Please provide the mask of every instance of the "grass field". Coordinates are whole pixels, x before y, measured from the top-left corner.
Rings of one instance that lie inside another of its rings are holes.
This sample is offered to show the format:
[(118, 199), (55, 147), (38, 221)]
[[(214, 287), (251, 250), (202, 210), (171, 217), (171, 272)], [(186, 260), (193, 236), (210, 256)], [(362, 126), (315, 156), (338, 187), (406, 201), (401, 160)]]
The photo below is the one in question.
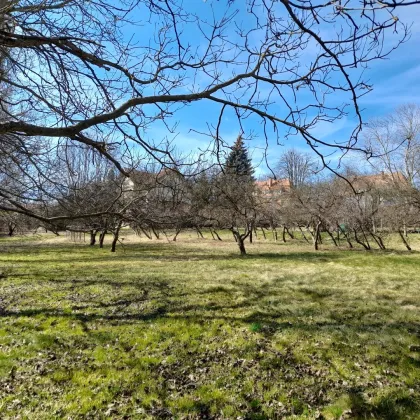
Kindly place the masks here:
[[(387, 419), (420, 419), (420, 253), (398, 250), (386, 252), (338, 251), (331, 247), (315, 252), (306, 244), (297, 241), (284, 244), (260, 240), (248, 247), (249, 256), (240, 257), (233, 241), (198, 240), (193, 234), (185, 234), (176, 242), (138, 240), (127, 234), (122, 247), (115, 253), (50, 237), (0, 238), (0, 418), (42, 419), (47, 418), (182, 418), (271, 419), (275, 418), (326, 419), (368, 418)], [(420, 240), (416, 237), (413, 248), (420, 249)]]

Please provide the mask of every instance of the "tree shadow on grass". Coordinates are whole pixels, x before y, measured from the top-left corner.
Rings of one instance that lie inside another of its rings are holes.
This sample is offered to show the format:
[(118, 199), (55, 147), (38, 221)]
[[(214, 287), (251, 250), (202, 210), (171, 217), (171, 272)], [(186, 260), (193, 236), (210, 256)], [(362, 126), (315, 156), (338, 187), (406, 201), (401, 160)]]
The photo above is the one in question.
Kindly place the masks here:
[[(221, 303), (209, 305), (208, 301), (199, 302), (191, 301), (194, 291), (185, 299), (187, 292), (183, 290), (166, 289), (164, 293), (165, 283), (149, 284), (148, 293), (143, 290), (134, 293), (130, 296), (103, 303), (100, 296), (87, 296), (83, 300), (83, 305), (74, 305), (72, 310), (37, 307), (28, 309), (0, 310), (0, 318), (37, 317), (41, 316), (79, 321), (85, 334), (96, 343), (101, 340), (105, 343), (111, 338), (106, 335), (101, 336), (102, 332), (90, 329), (92, 322), (111, 326), (178, 321), (201, 325), (206, 329), (210, 321), (222, 321), (228, 325), (249, 326), (256, 325), (255, 333), (269, 343), (275, 333), (287, 331), (296, 331), (299, 336), (306, 334), (315, 335), (321, 331), (329, 333), (333, 336), (336, 331), (343, 335), (353, 335), (368, 332), (373, 335), (393, 333), (398, 334), (402, 329), (413, 334), (420, 334), (420, 322), (389, 322), (385, 313), (378, 313), (376, 322), (365, 322), (359, 318), (357, 313), (350, 319), (341, 317), (338, 312), (335, 320), (311, 321), (311, 315), (316, 315), (318, 308), (309, 308), (305, 318), (294, 312), (286, 312), (276, 308), (257, 309), (260, 301), (274, 292), (269, 285), (265, 288), (250, 285), (244, 290), (246, 297), (240, 302), (235, 302), (231, 297), (231, 293), (224, 288), (210, 288), (202, 293), (216, 294), (221, 293), (226, 294), (229, 299)], [(352, 389), (340, 384), (336, 391), (344, 393), (348, 391), (353, 418), (370, 418), (403, 420), (410, 413), (415, 414), (418, 408), (414, 398), (395, 395), (388, 396), (373, 404), (366, 400), (362, 390)], [(294, 372), (300, 377), (313, 375), (310, 365), (293, 358), (293, 353), (276, 353), (268, 346), (264, 348), (265, 360), (258, 366), (258, 372), (267, 370), (286, 373)], [(202, 348), (206, 355), (197, 357), (198, 367), (212, 363), (216, 365), (229, 360), (226, 369), (231, 369), (236, 360), (244, 360), (240, 353), (225, 354)], [(159, 372), (177, 380), (183, 386), (192, 381), (188, 377), (191, 367), (186, 368), (176, 363), (162, 368)], [(264, 412), (264, 403), (257, 404), (257, 397), (252, 396), (248, 407), (244, 407), (244, 419), (268, 419)], [(299, 394), (299, 407), (304, 405), (303, 401), (311, 402), (310, 397), (318, 391), (319, 383), (313, 383), (303, 394)], [(141, 311), (129, 307), (149, 301), (149, 294), (154, 294), (154, 300), (161, 302), (158, 307), (149, 307)], [(195, 410), (203, 419), (209, 414), (207, 405), (196, 404)], [(322, 299), (331, 295), (318, 294), (314, 296), (306, 292), (308, 299)], [(234, 312), (244, 308), (253, 309), (251, 313), (243, 314)], [(211, 361), (199, 362), (209, 356), (218, 358)], [(317, 404), (322, 406), (327, 403), (321, 397)], [(188, 358), (187, 366), (195, 357), (193, 353)], [(167, 410), (167, 419), (173, 415)], [(159, 417), (158, 412), (152, 412), (154, 416)], [(329, 387), (331, 383), (327, 383), (322, 386)], [(414, 368), (419, 369), (414, 360)]]
[[(97, 321), (114, 322), (119, 325), (142, 321), (163, 320), (169, 321), (174, 320), (188, 321), (201, 324), (214, 320), (247, 325), (257, 324), (261, 326), (256, 331), (270, 339), (275, 333), (287, 330), (296, 330), (301, 332), (314, 333), (321, 330), (334, 330), (351, 333), (384, 333), (384, 327), (388, 331), (399, 331), (404, 330), (411, 334), (420, 335), (420, 322), (406, 322), (400, 321), (391, 323), (386, 321), (370, 322), (363, 322), (355, 316), (352, 320), (337, 317), (337, 320), (314, 321), (308, 322), (296, 321), (292, 322), (284, 319), (294, 315), (289, 313), (255, 311), (248, 315), (225, 315), (211, 312), (232, 309), (237, 309), (247, 307), (249, 302), (222, 306), (182, 305), (178, 308), (164, 303), (158, 307), (147, 310), (141, 313), (125, 311), (130, 304), (144, 302), (143, 298), (138, 299), (126, 299), (115, 302), (105, 303), (98, 303), (87, 306), (74, 306), (74, 310), (65, 310), (43, 307), (18, 310), (7, 310), (0, 307), (0, 318), (13, 317), (33, 317), (41, 315), (48, 317), (68, 318), (85, 322)], [(118, 308), (111, 313), (82, 312), (86, 308), (98, 309), (111, 307)], [(412, 363), (419, 367), (417, 359), (412, 359)]]
[[(21, 324), (34, 329), (35, 334), (44, 335), (36, 329), (43, 317), (79, 321), (85, 334), (77, 335), (77, 339), (95, 345), (101, 341), (105, 344), (116, 338), (122, 329), (106, 327), (139, 325), (141, 331), (150, 328), (159, 331), (159, 323), (164, 323), (162, 331), (171, 332), (180, 329), (184, 334), (194, 323), (203, 327), (194, 329), (203, 332), (203, 344), (197, 352), (187, 342), (183, 348), (176, 343), (176, 331), (173, 337), (175, 351), (188, 353), (178, 360), (178, 355), (172, 348), (177, 360), (167, 365), (156, 365), (157, 375), (164, 374), (176, 380), (181, 389), (177, 395), (188, 392), (191, 371), (195, 374), (204, 366), (221, 366), (224, 372), (237, 369), (235, 363), (245, 363), (238, 368), (255, 383), (270, 383), (262, 372), (275, 372), (278, 376), (273, 383), (281, 383), (287, 388), (287, 381), (297, 383), (295, 391), (299, 408), (305, 404), (321, 407), (328, 402), (323, 396), (314, 402), (310, 399), (321, 389), (340, 394), (349, 392), (353, 418), (404, 419), (410, 413), (417, 414), (415, 397), (392, 395), (370, 403), (363, 393), (376, 385), (366, 385), (360, 390), (347, 390), (350, 386), (320, 378), (319, 382), (300, 384), (301, 378), (315, 378), (311, 363), (293, 357), (293, 338), (287, 344), (289, 352), (274, 350), (271, 344), (277, 337), (299, 337), (301, 347), (309, 337), (327, 336), (333, 340), (338, 336), (344, 343), (337, 350), (333, 345), (328, 349), (335, 358), (338, 353), (350, 365), (355, 353), (363, 355), (364, 349), (351, 349), (345, 337), (364, 335), (370, 338), (389, 335), (397, 337), (407, 333), (413, 334), (415, 341), (420, 333), (420, 324), (415, 317), (412, 322), (388, 316), (391, 305), (375, 305), (370, 309), (363, 309), (365, 301), (357, 302), (357, 296), (339, 296), (340, 288), (307, 285), (303, 287), (291, 286), (295, 306), (287, 305), (289, 283), (281, 285), (291, 277), (255, 284), (249, 279), (232, 281), (228, 284), (195, 289), (177, 285), (171, 278), (172, 272), (160, 275), (164, 280), (143, 276), (138, 279), (112, 279), (112, 270), (105, 274), (108, 278), (97, 278), (95, 273), (72, 272), (88, 278), (71, 278), (72, 267), (64, 274), (68, 277), (48, 280), (51, 291), (57, 291), (57, 299), (42, 296), (43, 279), (33, 295), (28, 291), (29, 303), (35, 307), (18, 309), (15, 301), (12, 307), (0, 309), (0, 319), (16, 318), (16, 332), (20, 331), (19, 318), (39, 318), (35, 322), (24, 320)], [(112, 262), (161, 259), (167, 262), (188, 260), (237, 261), (237, 266), (231, 263), (229, 269), (240, 269), (243, 258), (235, 254), (228, 255), (199, 253), (182, 249), (175, 252), (173, 246), (160, 244), (129, 245), (127, 251), (112, 256), (106, 252), (100, 254), (88, 249), (76, 258), (68, 257), (68, 249), (63, 250), (58, 258), (66, 257), (63, 263), (109, 261), (113, 270)], [(351, 253), (301, 252), (281, 253), (251, 254), (244, 258), (251, 261), (307, 261), (317, 264), (347, 258)], [(215, 348), (205, 340), (204, 330), (222, 324), (228, 326), (229, 334), (242, 334), (253, 345), (262, 345), (262, 357), (258, 348), (247, 355), (243, 349), (249, 344), (224, 348), (226, 335), (216, 337)], [(263, 400), (256, 390), (252, 392), (243, 408), (244, 418), (267, 418)], [(419, 369), (419, 361), (405, 352), (399, 356), (414, 369)], [(209, 408), (197, 402), (195, 410), (203, 419), (207, 417)], [(55, 258), (55, 247), (48, 250), (51, 262), (61, 262)], [(149, 412), (154, 417), (163, 416), (163, 411)], [(316, 359), (328, 367), (329, 359)], [(55, 338), (54, 325), (51, 321), (51, 337)], [(91, 285), (106, 286), (93, 291)], [(25, 297), (26, 290), (19, 292), (18, 286), (15, 291)], [(39, 259), (35, 263), (46, 264), (46, 260)], [(167, 410), (167, 418), (174, 418), (173, 414)], [(289, 381), (285, 375), (290, 373), (294, 374)], [(35, 262), (27, 260), (28, 267)], [(304, 347), (308, 354), (313, 350)], [(366, 303), (373, 297), (366, 296)], [(392, 350), (400, 351), (398, 345)], [(379, 343), (377, 349), (383, 350)], [(63, 351), (57, 347), (56, 352)]]
[[(71, 309), (63, 310), (41, 307), (7, 310), (7, 307), (0, 308), (0, 317), (28, 317), (40, 315), (76, 318), (84, 321), (99, 320), (130, 323), (161, 318), (187, 320), (194, 322), (207, 322), (211, 320), (222, 320), (229, 322), (261, 325), (261, 334), (270, 337), (282, 330), (294, 328), (299, 330), (315, 332), (321, 328), (348, 328), (356, 332), (380, 331), (386, 329), (404, 329), (413, 334), (420, 334), (420, 322), (390, 322), (389, 315), (392, 308), (386, 304), (375, 307), (371, 310), (376, 322), (366, 318), (370, 310), (359, 301), (357, 307), (353, 307), (353, 298), (349, 297), (350, 301), (341, 305), (332, 305), (327, 320), (316, 321), (316, 317), (322, 313), (324, 304), (342, 298), (335, 288), (299, 287), (292, 292), (296, 307), (291, 309), (287, 306), (288, 298), (283, 293), (282, 279), (275, 279), (261, 286), (246, 282), (234, 282), (228, 287), (222, 285), (212, 286), (205, 289), (191, 290), (177, 287), (168, 280), (144, 278), (132, 280), (111, 281), (104, 278), (96, 278), (76, 279), (50, 279), (46, 281), (57, 285), (56, 291), (73, 293), (62, 298), (64, 306)], [(115, 294), (110, 288), (109, 294), (92, 294), (83, 288), (98, 285), (115, 289)], [(267, 304), (267, 299), (274, 299), (274, 305)]]
[[(287, 261), (307, 261), (313, 263), (326, 263), (351, 257), (347, 253), (327, 252), (304, 252), (254, 253), (250, 253), (244, 256), (234, 253), (214, 254), (194, 252), (166, 252), (164, 248), (159, 247), (161, 253), (158, 254), (146, 249), (143, 253), (138, 252), (127, 254), (104, 254), (97, 256), (92, 256), (92, 254), (80, 255), (74, 258), (68, 256), (68, 251), (65, 258), (58, 254), (56, 258), (48, 259), (44, 258), (37, 260), (30, 258), (17, 260), (21, 264), (25, 263), (33, 265), (84, 263), (106, 262), (112, 265), (116, 263), (128, 261), (165, 261), (169, 262), (182, 261), (188, 262), (211, 261), (221, 261), (225, 262), (230, 261), (256, 261), (260, 260)], [(44, 251), (38, 253), (44, 255)]]
[(76, 311), (67, 311), (49, 308), (34, 308), (22, 310), (0, 310), (0, 318), (11, 317), (35, 317), (41, 315), (48, 317), (68, 318), (83, 322), (100, 321), (118, 321), (119, 326), (123, 320), (128, 323), (135, 321), (150, 321), (165, 317), (166, 310), (163, 306), (156, 309), (156, 310), (141, 314), (105, 314), (87, 313)]
[(352, 418), (361, 419), (371, 418), (385, 420), (400, 420), (407, 419), (409, 415), (418, 414), (419, 408), (412, 398), (407, 396), (403, 396), (393, 393), (383, 396), (375, 405), (368, 402), (364, 394), (358, 389), (350, 389), (348, 393), (350, 401), (351, 412)]

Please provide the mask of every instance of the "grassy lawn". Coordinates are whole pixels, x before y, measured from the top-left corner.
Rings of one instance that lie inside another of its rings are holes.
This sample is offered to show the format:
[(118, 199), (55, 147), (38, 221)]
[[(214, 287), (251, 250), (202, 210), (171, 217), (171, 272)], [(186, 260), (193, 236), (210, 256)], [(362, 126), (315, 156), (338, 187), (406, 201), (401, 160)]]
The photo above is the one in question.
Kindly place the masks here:
[[(137, 240), (129, 234), (116, 253), (45, 236), (21, 239), (0, 238), (0, 418), (142, 418), (242, 418), (246, 419), (283, 418), (338, 418), (420, 419), (420, 254), (401, 251), (382, 252), (338, 251), (329, 246), (316, 253), (305, 243), (291, 241), (286, 244), (260, 240), (248, 247), (249, 256), (240, 257), (233, 241), (198, 240), (193, 234), (183, 234), (177, 242)], [(414, 249), (420, 249), (420, 240), (415, 238)]]

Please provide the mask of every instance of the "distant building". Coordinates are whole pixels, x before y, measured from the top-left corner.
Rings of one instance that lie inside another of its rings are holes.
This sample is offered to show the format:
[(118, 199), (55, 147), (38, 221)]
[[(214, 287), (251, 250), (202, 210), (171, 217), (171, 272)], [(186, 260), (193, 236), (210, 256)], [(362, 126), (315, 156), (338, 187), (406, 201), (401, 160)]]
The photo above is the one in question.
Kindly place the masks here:
[(363, 193), (368, 192), (374, 189), (379, 190), (377, 189), (407, 188), (409, 184), (406, 178), (400, 172), (388, 173), (382, 172), (378, 174), (366, 175), (356, 175), (348, 177), (353, 187), (357, 193)]
[(278, 198), (283, 195), (289, 193), (291, 190), (291, 185), (289, 179), (285, 178), (286, 179), (274, 179), (270, 178), (263, 181), (256, 181), (256, 186), (266, 198)]

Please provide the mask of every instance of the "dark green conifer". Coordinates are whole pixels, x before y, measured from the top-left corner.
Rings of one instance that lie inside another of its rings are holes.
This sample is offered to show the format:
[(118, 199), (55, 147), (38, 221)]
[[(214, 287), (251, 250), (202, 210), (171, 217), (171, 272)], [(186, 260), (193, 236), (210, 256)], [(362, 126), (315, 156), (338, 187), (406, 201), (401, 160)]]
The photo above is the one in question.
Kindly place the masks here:
[(248, 151), (245, 145), (243, 140), (242, 135), (239, 135), (226, 161), (225, 167), (226, 173), (242, 177), (248, 177), (251, 179), (253, 179), (254, 170), (251, 163), (251, 160), (248, 156)]

